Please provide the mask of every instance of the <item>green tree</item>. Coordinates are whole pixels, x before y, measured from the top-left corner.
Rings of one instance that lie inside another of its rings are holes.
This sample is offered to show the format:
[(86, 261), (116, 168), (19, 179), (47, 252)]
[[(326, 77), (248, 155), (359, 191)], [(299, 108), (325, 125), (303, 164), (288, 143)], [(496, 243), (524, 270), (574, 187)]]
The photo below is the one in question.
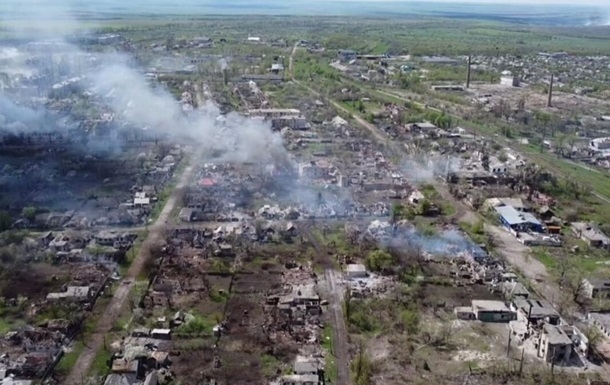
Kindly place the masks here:
[(387, 271), (393, 266), (394, 262), (393, 257), (387, 252), (383, 250), (375, 250), (370, 252), (366, 258), (365, 263), (367, 267), (370, 271), (376, 272)]
[(5, 231), (11, 228), (12, 222), (12, 217), (8, 213), (4, 211), (0, 211), (0, 232)]
[(401, 311), (400, 316), (401, 321), (404, 328), (409, 334), (413, 334), (417, 333), (419, 329), (420, 319), (418, 312), (410, 309), (406, 309)]
[(32, 220), (34, 219), (37, 213), (37, 209), (33, 206), (23, 207), (21, 215), (25, 218), (31, 221)]

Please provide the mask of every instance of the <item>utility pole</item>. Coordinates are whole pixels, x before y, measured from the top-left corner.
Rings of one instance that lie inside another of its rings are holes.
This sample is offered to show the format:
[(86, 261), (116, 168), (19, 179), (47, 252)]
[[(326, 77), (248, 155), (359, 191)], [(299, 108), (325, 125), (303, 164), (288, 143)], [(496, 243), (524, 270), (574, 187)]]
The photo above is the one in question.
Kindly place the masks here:
[(552, 107), (552, 99), (554, 80), (554, 74), (551, 74), (550, 83), (549, 87), (548, 96), (547, 107)]
[(467, 89), (470, 88), (471, 74), (471, 56), (470, 53), (468, 57), (467, 70), (467, 76), (466, 87)]
[(519, 372), (519, 377), (522, 377), (523, 368), (524, 364), (524, 353), (525, 349), (523, 347), (522, 350), (522, 354), (520, 363)]

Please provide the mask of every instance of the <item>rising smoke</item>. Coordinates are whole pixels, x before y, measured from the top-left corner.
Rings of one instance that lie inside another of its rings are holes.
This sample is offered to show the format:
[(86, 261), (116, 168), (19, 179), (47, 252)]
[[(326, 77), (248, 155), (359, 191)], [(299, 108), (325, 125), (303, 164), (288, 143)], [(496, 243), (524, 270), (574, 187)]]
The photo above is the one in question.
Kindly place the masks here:
[(433, 155), (421, 152), (401, 161), (399, 165), (399, 168), (410, 181), (421, 184), (434, 182), (435, 178), (444, 177), (449, 173), (459, 170), (461, 161), (458, 157), (439, 155)]
[[(218, 107), (210, 101), (202, 102), (195, 111), (184, 112), (177, 100), (166, 90), (161, 87), (151, 87), (144, 74), (135, 67), (130, 59), (117, 54), (103, 56), (88, 73), (84, 73), (85, 84), (91, 87), (91, 93), (105, 102), (112, 110), (119, 121), (175, 141), (187, 142), (194, 148), (209, 154), (221, 154), (224, 161), (258, 162), (267, 163), (288, 162), (289, 156), (282, 143), (280, 134), (273, 132), (267, 123), (244, 118), (234, 112), (222, 117)], [(0, 20), (9, 21), (13, 33), (25, 37), (35, 36), (40, 39), (50, 36), (61, 39), (65, 43), (72, 34), (85, 30), (84, 26), (71, 16), (69, 5), (55, 2), (50, 6), (47, 1), (31, 0), (20, 2), (9, 0), (2, 7), (9, 10), (1, 15)], [(41, 119), (48, 115), (44, 112), (19, 106), (6, 98), (0, 98), (0, 128), (16, 133), (27, 128), (33, 130), (40, 126)], [(67, 51), (64, 43), (60, 55), (70, 55), (74, 58), (87, 55), (74, 46)], [(19, 54), (12, 48), (4, 48), (1, 52), (14, 55)], [(14, 23), (19, 20), (33, 21), (26, 23)], [(222, 61), (222, 67), (227, 67), (226, 61)], [(48, 45), (47, 50), (52, 49), (53, 45)], [(75, 75), (67, 74), (65, 79)]]

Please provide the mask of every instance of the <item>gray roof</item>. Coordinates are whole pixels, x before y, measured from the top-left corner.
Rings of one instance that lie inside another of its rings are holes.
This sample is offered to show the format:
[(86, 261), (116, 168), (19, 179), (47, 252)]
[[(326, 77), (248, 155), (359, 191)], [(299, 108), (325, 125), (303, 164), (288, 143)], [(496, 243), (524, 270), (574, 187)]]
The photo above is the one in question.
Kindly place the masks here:
[(105, 385), (131, 385), (131, 384), (127, 376), (118, 374), (112, 374), (108, 375), (104, 384)]
[(592, 288), (603, 289), (610, 289), (610, 279), (606, 278), (587, 278), (586, 281), (594, 287)]
[(529, 296), (529, 292), (525, 286), (522, 283), (518, 282), (505, 282), (504, 284), (503, 282), (504, 289), (506, 293), (511, 295), (512, 296)]
[(548, 335), (548, 343), (551, 345), (571, 345), (572, 341), (561, 327), (549, 324), (545, 324), (543, 328), (544, 333)]
[(500, 312), (507, 312), (511, 310), (508, 307), (503, 301), (491, 300), (472, 300), (472, 306), (473, 310), (477, 311)]
[(530, 314), (531, 319), (532, 318), (559, 317), (559, 315), (552, 305), (548, 301), (541, 299), (517, 299), (513, 301), (516, 308), (522, 311), (526, 315)]
[(571, 224), (571, 225), (574, 230), (581, 232), (582, 236), (589, 240), (598, 241), (602, 242), (607, 244), (610, 243), (610, 238), (603, 233), (596, 225), (588, 223), (582, 222), (575, 222)]
[(306, 361), (296, 361), (294, 364), (294, 370), (295, 374), (301, 374), (316, 373), (318, 369), (318, 366), (316, 362), (312, 360), (308, 360)]
[(592, 312), (591, 314), (590, 312), (590, 318), (600, 324), (606, 329), (610, 329), (610, 314), (606, 313), (596, 313)]
[(365, 266), (362, 264), (348, 264), (346, 267), (346, 271), (349, 272), (365, 272), (367, 271)]
[(530, 224), (541, 225), (541, 223), (536, 217), (529, 213), (520, 212), (511, 206), (501, 206), (499, 207), (495, 207), (495, 211), (510, 225), (516, 225), (529, 223)]

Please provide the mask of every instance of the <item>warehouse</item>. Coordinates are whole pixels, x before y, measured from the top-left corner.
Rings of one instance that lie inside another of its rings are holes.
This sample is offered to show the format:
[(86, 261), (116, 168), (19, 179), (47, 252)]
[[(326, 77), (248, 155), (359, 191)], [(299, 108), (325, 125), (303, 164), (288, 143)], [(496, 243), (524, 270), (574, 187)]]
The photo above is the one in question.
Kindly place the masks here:
[(532, 231), (541, 233), (545, 230), (541, 222), (534, 216), (530, 213), (524, 212), (520, 212), (511, 206), (501, 206), (499, 207), (495, 207), (495, 210), (498, 215), (500, 220), (504, 226), (510, 230), (517, 232), (525, 232)]

